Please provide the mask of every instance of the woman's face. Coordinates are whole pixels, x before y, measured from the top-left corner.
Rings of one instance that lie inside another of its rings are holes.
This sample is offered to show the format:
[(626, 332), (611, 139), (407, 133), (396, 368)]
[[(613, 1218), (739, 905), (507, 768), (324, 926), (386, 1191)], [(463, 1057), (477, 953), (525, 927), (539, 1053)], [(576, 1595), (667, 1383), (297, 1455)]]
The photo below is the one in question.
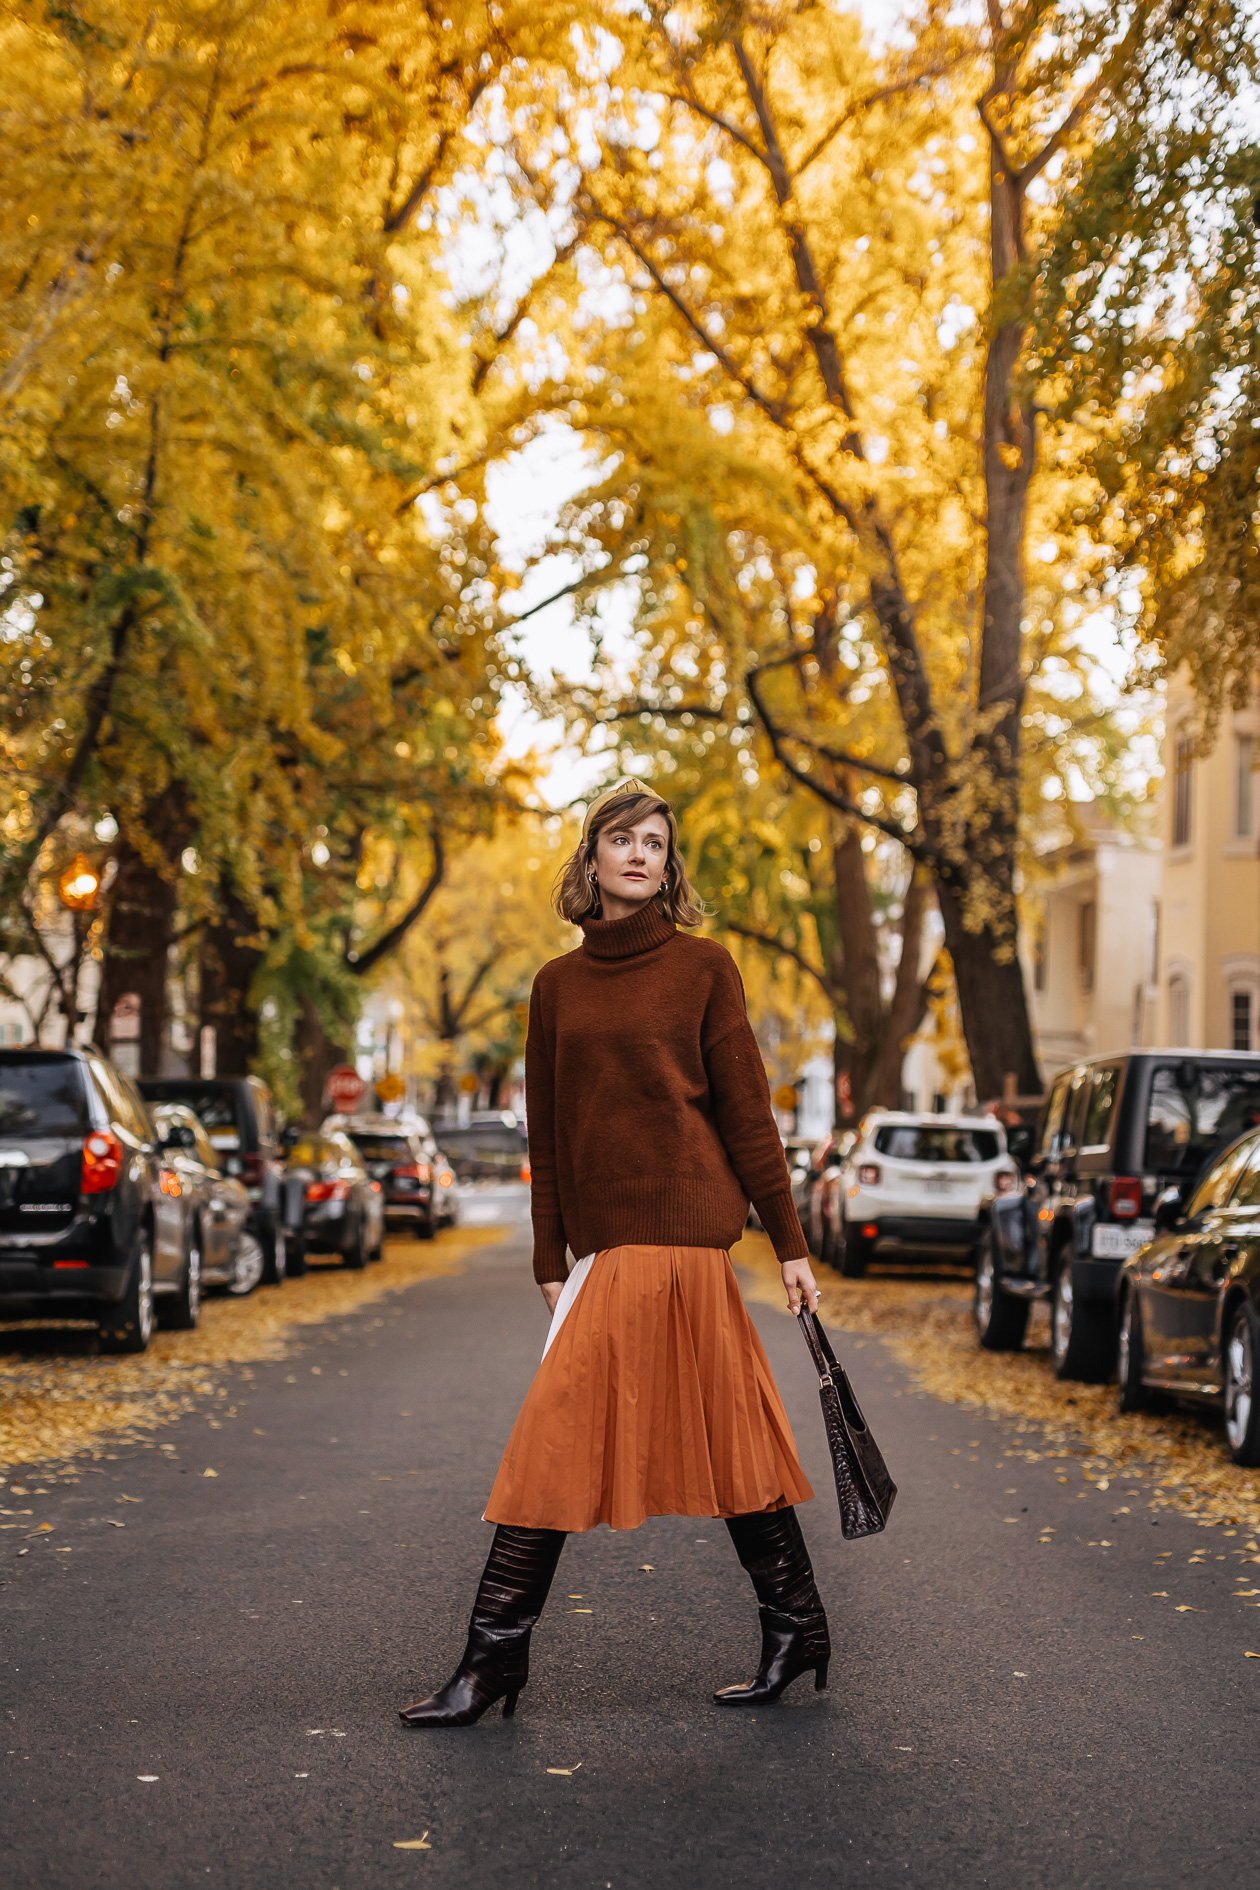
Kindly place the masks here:
[(615, 918), (643, 905), (660, 891), (669, 853), (669, 830), (665, 819), (659, 813), (646, 816), (632, 828), (613, 826), (602, 829), (597, 838), (594, 864), (605, 917)]

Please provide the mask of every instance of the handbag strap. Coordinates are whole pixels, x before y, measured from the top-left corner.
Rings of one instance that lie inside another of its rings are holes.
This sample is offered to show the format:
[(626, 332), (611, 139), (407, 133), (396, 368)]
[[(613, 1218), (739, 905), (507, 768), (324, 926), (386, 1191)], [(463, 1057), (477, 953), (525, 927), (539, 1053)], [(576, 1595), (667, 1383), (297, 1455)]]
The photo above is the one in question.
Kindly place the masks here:
[(803, 1299), (798, 1316), (801, 1329), (821, 1383), (827, 1385), (833, 1382), (833, 1374), (839, 1370), (837, 1358), (816, 1314), (807, 1308)]

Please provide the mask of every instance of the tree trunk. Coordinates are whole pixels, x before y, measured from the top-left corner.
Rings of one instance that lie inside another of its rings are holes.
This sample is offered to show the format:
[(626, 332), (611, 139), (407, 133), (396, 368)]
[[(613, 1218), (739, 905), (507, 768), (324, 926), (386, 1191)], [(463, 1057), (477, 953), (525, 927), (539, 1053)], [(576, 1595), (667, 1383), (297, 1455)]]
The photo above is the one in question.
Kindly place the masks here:
[(148, 1076), (158, 1071), (167, 1017), (168, 955), (173, 936), (177, 897), (177, 885), (148, 863), (127, 841), (121, 839), (115, 851), (117, 873), (111, 890), (108, 923), (104, 940), (95, 1034), (102, 1047), (109, 1050), (111, 1021), (118, 999), (133, 993), (140, 1001), (140, 1072)]
[(349, 1048), (331, 1039), (315, 1006), (309, 997), (303, 996), (297, 1023), (296, 1050), (299, 1061), (299, 1087), (303, 1124), (315, 1128), (325, 1115), (324, 1096), (328, 1076), (334, 1067), (352, 1060)]
[(204, 934), (201, 957), (201, 1024), (216, 1029), (216, 1073), (220, 1076), (246, 1076), (258, 1052), (258, 1018), (249, 998), (250, 988), (264, 954), (257, 920), (229, 881), (220, 890), (220, 917)]
[(953, 885), (937, 884), (937, 894), (948, 948), (952, 958), (960, 1013), (978, 1100), (995, 1100), (1003, 1095), (1006, 1075), (1014, 1074), (1018, 1093), (1030, 1095), (1040, 1092), (1041, 1081), (1033, 1049), (1032, 1033), (1021, 966), (1011, 943), (998, 938), (991, 928), (970, 932), (963, 923), (962, 901)]

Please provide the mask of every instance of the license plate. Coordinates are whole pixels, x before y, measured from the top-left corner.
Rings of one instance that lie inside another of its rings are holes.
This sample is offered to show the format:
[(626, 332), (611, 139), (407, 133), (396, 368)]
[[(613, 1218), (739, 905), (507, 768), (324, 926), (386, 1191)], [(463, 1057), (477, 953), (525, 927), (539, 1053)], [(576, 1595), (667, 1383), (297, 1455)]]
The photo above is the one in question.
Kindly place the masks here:
[(922, 1185), (925, 1193), (941, 1195), (948, 1193), (951, 1185), (950, 1180), (946, 1175), (934, 1174), (925, 1178)]
[(1127, 1259), (1153, 1238), (1155, 1224), (1151, 1221), (1136, 1221), (1126, 1225), (1112, 1224), (1095, 1224), (1092, 1231), (1091, 1251), (1095, 1258)]

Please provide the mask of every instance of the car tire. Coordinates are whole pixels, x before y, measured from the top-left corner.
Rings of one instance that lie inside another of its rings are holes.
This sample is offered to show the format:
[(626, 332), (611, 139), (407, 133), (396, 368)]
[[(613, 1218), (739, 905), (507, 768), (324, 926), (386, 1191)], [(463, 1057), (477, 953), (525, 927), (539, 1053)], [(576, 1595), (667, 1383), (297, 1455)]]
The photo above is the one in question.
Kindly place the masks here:
[(284, 1228), (278, 1225), (261, 1242), (264, 1259), (264, 1265), (261, 1284), (270, 1285), (281, 1285), (288, 1275), (287, 1250), (287, 1240)]
[(843, 1278), (858, 1279), (865, 1276), (871, 1255), (871, 1244), (865, 1237), (849, 1228), (847, 1222), (842, 1222), (842, 1231), (837, 1241), (838, 1253), (835, 1264)]
[(1110, 1377), (1115, 1363), (1115, 1322), (1111, 1309), (1092, 1302), (1080, 1303), (1075, 1298), (1070, 1258), (1064, 1260), (1054, 1277), (1051, 1299), (1051, 1348), (1053, 1368), (1058, 1379), (1089, 1383), (1104, 1383)]
[(437, 1230), (431, 1209), (426, 1218), (416, 1223), (415, 1228), (416, 1238), (422, 1241), (428, 1241), (434, 1239)]
[(1143, 1382), (1144, 1350), (1140, 1306), (1136, 1290), (1132, 1286), (1125, 1288), (1121, 1304), (1117, 1353), (1118, 1408), (1122, 1415), (1149, 1408), (1152, 1396)]
[(343, 1266), (349, 1270), (364, 1270), (367, 1263), (367, 1253), (365, 1245), (363, 1224), (361, 1218), (357, 1225), (354, 1239), (349, 1249), (343, 1251)]
[(1030, 1309), (1029, 1301), (1003, 1293), (1001, 1289), (993, 1251), (993, 1237), (991, 1232), (981, 1244), (977, 1255), (973, 1309), (973, 1315), (978, 1342), (983, 1349), (995, 1352), (1009, 1352), (1021, 1349), (1025, 1339)]
[(1232, 1307), (1223, 1350), (1225, 1427), (1230, 1456), (1237, 1465), (1253, 1467), (1260, 1463), (1260, 1402), (1257, 1398), (1255, 1381), (1260, 1354), (1260, 1323), (1250, 1303), (1244, 1299)]
[(303, 1277), (307, 1272), (307, 1264), (305, 1238), (286, 1231), (286, 1279), (297, 1279)]
[(155, 1305), (152, 1287), (152, 1251), (151, 1238), (147, 1231), (141, 1235), (123, 1299), (109, 1313), (100, 1326), (101, 1351), (110, 1355), (134, 1354), (146, 1351), (156, 1326)]
[(227, 1284), (227, 1293), (234, 1297), (245, 1297), (252, 1293), (262, 1281), (264, 1270), (264, 1255), (259, 1242), (250, 1234), (242, 1233), (238, 1247), (233, 1275)]
[(190, 1231), (178, 1290), (174, 1295), (163, 1298), (157, 1305), (158, 1322), (164, 1329), (188, 1331), (197, 1329), (200, 1314), (202, 1257), (200, 1227), (195, 1222)]

